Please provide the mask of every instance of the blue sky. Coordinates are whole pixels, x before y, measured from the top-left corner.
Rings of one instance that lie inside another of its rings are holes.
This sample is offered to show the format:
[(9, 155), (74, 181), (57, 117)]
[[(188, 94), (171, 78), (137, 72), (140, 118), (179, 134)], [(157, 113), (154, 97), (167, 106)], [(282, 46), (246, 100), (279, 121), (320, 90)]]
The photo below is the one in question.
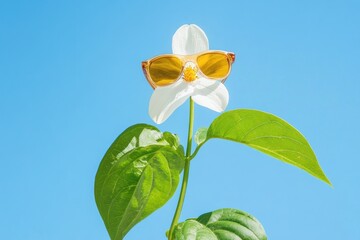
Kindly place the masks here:
[[(238, 55), (226, 85), (231, 95), (228, 109), (249, 108), (270, 112), (283, 118), (300, 130), (308, 139), (316, 153), (319, 161), (335, 188), (330, 187), (298, 169), (236, 143), (214, 140), (207, 143), (192, 163), (189, 186), (181, 219), (187, 219), (218, 208), (231, 207), (249, 212), (262, 222), (270, 239), (282, 240), (319, 239), (357, 239), (360, 234), (359, 142), (360, 66), (360, 5), (358, 1), (228, 1), (64, 1), (1, 1), (0, 6), (0, 190), (0, 235), (2, 239), (52, 239), (109, 239), (97, 209), (93, 194), (93, 185), (97, 167), (110, 144), (128, 126), (141, 122), (153, 124), (147, 113), (149, 99), (153, 91), (143, 76), (140, 66), (141, 61), (160, 54), (171, 52), (171, 37), (178, 27), (186, 23), (196, 23), (207, 33), (211, 48), (232, 51)], [(136, 226), (125, 239), (165, 239), (164, 233), (169, 227), (177, 199), (177, 192), (174, 198), (158, 211)], [(178, 133), (185, 144), (187, 124), (187, 105), (183, 105), (159, 129)], [(215, 112), (196, 106), (195, 128), (206, 126), (217, 116)]]

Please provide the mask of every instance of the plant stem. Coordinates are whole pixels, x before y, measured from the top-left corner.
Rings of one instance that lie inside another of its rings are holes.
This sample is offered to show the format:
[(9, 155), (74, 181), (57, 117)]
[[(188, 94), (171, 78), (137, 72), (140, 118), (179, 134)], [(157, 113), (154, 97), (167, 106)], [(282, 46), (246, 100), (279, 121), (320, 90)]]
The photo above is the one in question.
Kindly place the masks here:
[(183, 178), (180, 194), (178, 202), (175, 213), (173, 218), (168, 237), (169, 240), (171, 240), (174, 229), (178, 222), (180, 217), (185, 197), (188, 181), (190, 165), (190, 161), (192, 142), (193, 133), (194, 113), (194, 102), (190, 97), (190, 103), (189, 120), (188, 137), (187, 142), (186, 153), (184, 169)]

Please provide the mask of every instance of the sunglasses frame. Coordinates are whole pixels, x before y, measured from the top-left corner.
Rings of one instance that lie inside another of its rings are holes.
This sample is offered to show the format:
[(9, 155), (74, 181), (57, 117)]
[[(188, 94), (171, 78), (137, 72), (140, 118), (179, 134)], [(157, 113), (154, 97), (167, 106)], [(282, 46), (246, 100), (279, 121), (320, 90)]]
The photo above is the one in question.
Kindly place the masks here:
[[(151, 62), (164, 57), (175, 57), (179, 59), (182, 63), (182, 68), (177, 79), (172, 83), (170, 83), (166, 85), (160, 85), (163, 86), (167, 86), (176, 82), (181, 78), (186, 63), (190, 62), (194, 63), (198, 67), (198, 71), (204, 76), (209, 79), (217, 80), (221, 80), (224, 83), (231, 71), (232, 65), (235, 61), (235, 54), (231, 52), (229, 52), (218, 50), (210, 50), (208, 51), (204, 51), (196, 54), (190, 55), (167, 54), (159, 55), (152, 58), (148, 60), (142, 62), (142, 66), (143, 72), (147, 80), (153, 89), (157, 87), (159, 87), (151, 78), (150, 74), (149, 69)], [(220, 53), (226, 55), (229, 65), (229, 70), (225, 77), (221, 78), (212, 78), (205, 75), (198, 66), (197, 62), (197, 58), (202, 55), (204, 54), (208, 54), (209, 53)]]

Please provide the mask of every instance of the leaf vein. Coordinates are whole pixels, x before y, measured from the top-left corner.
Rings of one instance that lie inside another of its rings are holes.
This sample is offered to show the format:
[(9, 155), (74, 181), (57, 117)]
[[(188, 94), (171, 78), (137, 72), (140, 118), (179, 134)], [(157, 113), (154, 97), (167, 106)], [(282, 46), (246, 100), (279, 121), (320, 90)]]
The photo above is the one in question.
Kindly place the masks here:
[(240, 141), (244, 141), (242, 140), (247, 137), (250, 133), (261, 127), (270, 123), (275, 123), (281, 125), (279, 126), (283, 126), (282, 124), (277, 121), (273, 120), (269, 120), (269, 121), (264, 122), (260, 124), (259, 124), (256, 126), (247, 131), (243, 136)]

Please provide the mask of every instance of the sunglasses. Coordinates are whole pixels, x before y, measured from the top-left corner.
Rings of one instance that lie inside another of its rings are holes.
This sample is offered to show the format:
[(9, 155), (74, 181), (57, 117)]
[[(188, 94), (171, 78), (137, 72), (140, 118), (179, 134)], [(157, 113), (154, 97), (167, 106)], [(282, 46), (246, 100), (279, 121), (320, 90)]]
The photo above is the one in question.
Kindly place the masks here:
[(225, 81), (231, 70), (231, 66), (235, 59), (235, 54), (233, 53), (221, 51), (206, 51), (192, 55), (181, 55), (169, 54), (157, 56), (142, 63), (143, 72), (149, 83), (154, 88), (161, 86), (166, 86), (178, 81), (183, 73), (185, 66), (189, 61), (197, 65), (196, 70), (200, 72), (204, 76), (209, 79)]

